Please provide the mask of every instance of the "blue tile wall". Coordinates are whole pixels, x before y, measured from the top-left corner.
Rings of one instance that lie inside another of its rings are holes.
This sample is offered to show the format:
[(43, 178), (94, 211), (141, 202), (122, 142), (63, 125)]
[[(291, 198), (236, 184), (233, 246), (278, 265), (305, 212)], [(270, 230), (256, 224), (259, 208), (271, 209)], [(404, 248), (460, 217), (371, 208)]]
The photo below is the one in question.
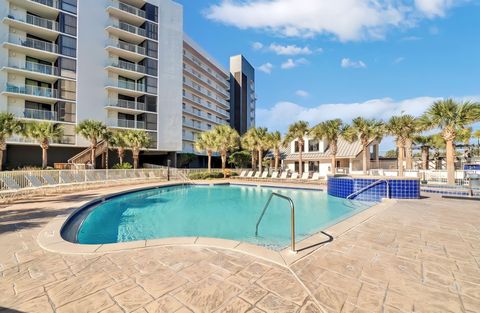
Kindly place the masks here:
[[(328, 194), (337, 197), (345, 198), (351, 194), (364, 188), (378, 180), (378, 179), (357, 178), (345, 177), (328, 177)], [(389, 184), (388, 185), (390, 194), (390, 198), (399, 199), (416, 199), (420, 198), (420, 181), (417, 179), (397, 179), (393, 178), (388, 180)], [(371, 201), (379, 201), (383, 198), (387, 198), (387, 184), (384, 182), (376, 185), (368, 189), (355, 197), (356, 200)]]

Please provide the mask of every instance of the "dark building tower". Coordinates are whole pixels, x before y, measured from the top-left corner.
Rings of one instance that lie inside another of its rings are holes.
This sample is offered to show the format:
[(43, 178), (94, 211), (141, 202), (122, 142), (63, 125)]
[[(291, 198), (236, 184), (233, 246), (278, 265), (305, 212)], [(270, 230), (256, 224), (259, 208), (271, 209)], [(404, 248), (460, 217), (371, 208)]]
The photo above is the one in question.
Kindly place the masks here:
[(241, 55), (237, 55), (230, 58), (230, 110), (230, 125), (234, 128), (242, 135), (250, 128), (255, 126), (255, 108), (256, 104), (255, 87), (255, 71), (251, 64)]

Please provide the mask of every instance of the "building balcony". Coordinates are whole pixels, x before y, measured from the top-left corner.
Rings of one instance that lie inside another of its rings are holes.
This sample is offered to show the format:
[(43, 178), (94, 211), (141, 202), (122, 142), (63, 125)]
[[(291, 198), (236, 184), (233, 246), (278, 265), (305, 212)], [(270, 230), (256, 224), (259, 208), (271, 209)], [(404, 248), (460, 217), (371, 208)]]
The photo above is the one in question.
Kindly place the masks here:
[(184, 92), (183, 94), (183, 98), (193, 103), (201, 106), (206, 109), (207, 109), (216, 113), (218, 113), (225, 117), (227, 119), (231, 118), (230, 117), (230, 113), (223, 109), (216, 107), (215, 105), (209, 104), (201, 98), (195, 97), (190, 93), (188, 92)]
[(58, 0), (7, 0), (12, 4), (14, 4), (20, 7), (25, 9), (27, 11), (37, 15), (46, 17), (50, 19), (55, 19), (60, 11), (60, 6)]
[(230, 93), (228, 92), (228, 88), (222, 88), (216, 85), (219, 85), (215, 83), (215, 86), (212, 85), (213, 82), (204, 75), (201, 74), (197, 72), (195, 73), (192, 67), (186, 64), (184, 64), (183, 68), (184, 74), (189, 74), (186, 76), (192, 79), (193, 79), (198, 83), (203, 84), (203, 86), (207, 86), (215, 90), (215, 92), (221, 94), (227, 101), (230, 97)]
[(24, 31), (29, 34), (36, 35), (49, 40), (54, 40), (58, 37), (59, 31), (59, 27), (56, 21), (40, 17), (27, 13), (26, 18), (19, 18), (12, 15), (8, 15), (8, 17), (4, 18), (3, 22), (8, 25), (17, 29)]
[(135, 63), (126, 62), (122, 60), (110, 60), (109, 64), (106, 69), (119, 75), (129, 78), (137, 80), (145, 76), (146, 74), (146, 67)]
[(183, 133), (182, 135), (182, 139), (186, 141), (196, 142), (195, 141), (197, 140), (197, 136), (190, 133), (188, 134)]
[(107, 26), (106, 30), (111, 34), (121, 39), (138, 44), (142, 43), (146, 39), (148, 39), (146, 30), (124, 22), (113, 22), (111, 26)]
[(157, 114), (157, 112), (155, 112), (147, 111), (146, 104), (142, 102), (132, 101), (120, 99), (115, 99), (117, 100), (110, 100), (105, 107), (108, 109), (116, 110), (116, 111), (120, 112), (136, 114), (142, 114), (147, 112), (150, 113)]
[(11, 33), (10, 32), (8, 42), (6, 42), (2, 45), (10, 50), (15, 51), (40, 59), (53, 62), (58, 58), (58, 54), (59, 50), (57, 45), (51, 42), (44, 41), (31, 38), (22, 37)]
[(147, 94), (146, 89), (144, 84), (134, 82), (118, 80), (109, 80), (106, 87), (105, 88), (128, 96), (137, 97)]
[(183, 122), (183, 126), (198, 130), (203, 131), (208, 131), (212, 129), (208, 127), (209, 126), (203, 124), (199, 122), (192, 122), (194, 121), (184, 119)]
[(225, 76), (223, 76), (211, 70), (209, 66), (198, 60), (198, 58), (193, 56), (190, 52), (186, 51), (183, 56), (184, 56), (184, 60), (187, 60), (193, 66), (198, 69), (201, 69), (204, 74), (212, 78), (221, 85), (228, 89), (230, 88), (230, 85), (228, 81), (229, 80), (229, 76), (225, 74)]
[(185, 107), (184, 109), (183, 107), (183, 112), (208, 121), (209, 122), (216, 124), (228, 124), (226, 120), (219, 119), (217, 116), (212, 115), (208, 115), (208, 113), (202, 111), (194, 110), (193, 108), (189, 107)]
[(136, 129), (140, 129), (144, 130), (146, 129), (145, 125), (146, 126), (145, 122), (141, 121), (130, 120), (122, 119), (110, 119), (106, 122), (108, 127), (121, 128)]
[[(15, 135), (8, 138), (7, 143), (12, 143), (23, 144), (34, 145), (32, 144), (38, 145), (37, 141), (31, 138), (21, 136), (17, 135)], [(75, 135), (64, 135), (62, 138), (50, 140), (53, 145), (75, 145), (76, 143), (76, 139)]]
[(53, 66), (49, 65), (15, 59), (10, 59), (7, 66), (1, 69), (9, 73), (21, 75), (27, 78), (52, 83), (59, 79), (59, 74), (60, 72), (58, 68)]
[(112, 39), (109, 43), (106, 49), (109, 52), (122, 58), (130, 60), (134, 62), (138, 62), (142, 60), (147, 56), (145, 48), (137, 45), (119, 41), (115, 43)]
[(107, 8), (107, 12), (112, 16), (131, 24), (140, 26), (145, 22), (146, 18), (146, 12), (143, 10), (125, 3), (120, 1), (112, 1), (110, 6)]
[(20, 86), (16, 86), (11, 84), (7, 84), (2, 94), (9, 96), (15, 96), (20, 97), (27, 100), (36, 101), (40, 101), (44, 103), (50, 103), (52, 104), (60, 100), (59, 98), (59, 94), (58, 90), (49, 88), (34, 86), (26, 85)]
[(224, 99), (218, 96), (210, 91), (206, 88), (201, 86), (202, 85), (196, 84), (199, 86), (194, 86), (194, 84), (191, 79), (185, 78), (183, 84), (188, 87), (192, 90), (198, 93), (200, 93), (205, 97), (214, 102), (227, 108), (229, 108), (229, 103)]

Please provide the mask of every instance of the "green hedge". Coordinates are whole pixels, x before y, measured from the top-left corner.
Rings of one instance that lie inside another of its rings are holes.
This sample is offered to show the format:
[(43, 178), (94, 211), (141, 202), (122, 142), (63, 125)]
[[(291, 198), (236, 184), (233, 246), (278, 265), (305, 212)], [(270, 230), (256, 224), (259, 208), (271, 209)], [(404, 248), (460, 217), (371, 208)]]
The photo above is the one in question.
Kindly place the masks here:
[[(196, 173), (192, 173), (188, 175), (189, 179), (196, 180), (215, 179), (224, 178), (224, 174), (221, 172), (210, 172), (212, 173), (206, 172), (200, 172)], [(238, 174), (233, 172), (232, 171), (231, 176), (237, 176)]]

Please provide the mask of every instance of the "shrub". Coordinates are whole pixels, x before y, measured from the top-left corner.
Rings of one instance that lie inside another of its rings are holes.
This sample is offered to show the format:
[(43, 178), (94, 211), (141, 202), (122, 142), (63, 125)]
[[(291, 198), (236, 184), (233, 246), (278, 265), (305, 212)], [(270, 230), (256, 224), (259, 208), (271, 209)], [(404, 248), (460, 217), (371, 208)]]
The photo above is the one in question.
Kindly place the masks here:
[(197, 173), (193, 173), (189, 174), (189, 179), (196, 180), (210, 179), (214, 179), (223, 178), (224, 176), (222, 172), (210, 172), (212, 173), (206, 172), (199, 172)]
[(115, 164), (113, 167), (113, 169), (131, 169), (133, 168), (131, 164), (127, 162), (125, 162), (121, 164)]

